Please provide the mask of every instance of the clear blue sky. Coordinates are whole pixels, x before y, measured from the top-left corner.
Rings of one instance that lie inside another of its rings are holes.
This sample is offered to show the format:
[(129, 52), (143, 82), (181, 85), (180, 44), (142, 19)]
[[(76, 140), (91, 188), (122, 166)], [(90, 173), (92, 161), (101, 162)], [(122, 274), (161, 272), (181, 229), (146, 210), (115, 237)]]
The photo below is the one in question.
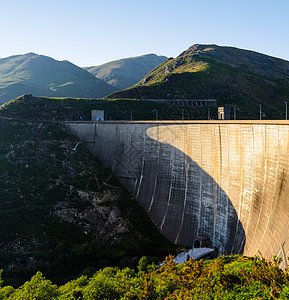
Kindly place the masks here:
[(0, 43), (0, 58), (12, 55), (32, 52), (50, 56), (58, 60), (68, 60), (80, 66), (88, 66), (101, 64), (116, 59), (151, 53), (175, 57), (194, 43), (211, 43), (237, 47), (256, 51), (289, 60), (289, 0), (197, 0), (179, 0), (175, 1), (167, 0), (62, 0), (1, 0), (0, 11)]

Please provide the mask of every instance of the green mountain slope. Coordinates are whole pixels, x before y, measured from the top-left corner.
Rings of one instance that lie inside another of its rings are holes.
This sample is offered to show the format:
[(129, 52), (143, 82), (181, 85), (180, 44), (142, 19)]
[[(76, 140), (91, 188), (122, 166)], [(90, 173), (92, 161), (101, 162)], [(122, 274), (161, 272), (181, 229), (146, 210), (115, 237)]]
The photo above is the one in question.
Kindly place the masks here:
[(85, 69), (98, 78), (108, 83), (118, 89), (124, 89), (134, 85), (139, 81), (150, 71), (168, 59), (164, 56), (158, 56), (154, 54), (145, 55), (136, 57), (126, 58), (114, 61), (99, 66), (91, 67), (87, 67), (83, 69)]
[(0, 239), (0, 268), (5, 270), (3, 274), (6, 283), (18, 285), (40, 270), (56, 282), (61, 282), (75, 276), (86, 269), (85, 273), (109, 265), (134, 266), (134, 259), (146, 255), (160, 256), (167, 254), (173, 247), (158, 231), (140, 205), (126, 190), (109, 169), (80, 144), (75, 150), (78, 140), (57, 123), (38, 121), (24, 121), (1, 118), (0, 123)]
[(93, 76), (88, 72), (67, 61), (58, 61), (46, 56), (39, 55), (32, 53), (27, 53), (29, 54), (13, 56), (6, 58), (0, 59), (0, 104), (8, 101), (23, 94), (32, 94), (44, 96), (63, 96), (74, 97), (93, 98), (102, 97), (111, 93), (116, 89)]
[(228, 47), (224, 47), (213, 45), (201, 45), (195, 44), (186, 51), (180, 54), (177, 58), (168, 60), (152, 71), (142, 80), (136, 85), (126, 90), (114, 93), (107, 97), (112, 98), (172, 99), (200, 99), (213, 98), (217, 99), (219, 105), (227, 105), (236, 106), (240, 117), (254, 119), (258, 117), (259, 104), (261, 104), (264, 118), (284, 118), (285, 106), (284, 101), (289, 100), (289, 62), (251, 51)]

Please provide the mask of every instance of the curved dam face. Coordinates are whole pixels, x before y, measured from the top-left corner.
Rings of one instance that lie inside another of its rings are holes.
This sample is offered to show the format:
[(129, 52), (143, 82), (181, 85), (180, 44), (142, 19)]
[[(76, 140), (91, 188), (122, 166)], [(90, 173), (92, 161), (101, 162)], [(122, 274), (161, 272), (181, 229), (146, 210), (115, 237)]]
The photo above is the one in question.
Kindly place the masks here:
[(198, 236), (208, 237), (221, 254), (234, 253), (243, 253), (247, 255), (255, 255), (260, 251), (267, 259), (280, 252), (280, 243), (286, 242), (283, 248), (288, 257), (289, 243), (289, 185), (288, 181), (289, 161), (289, 122), (281, 121), (226, 121), (220, 122), (208, 121), (200, 122), (186, 121), (172, 122), (65, 122), (67, 128), (82, 139), (83, 143), (106, 164), (108, 165), (142, 204), (145, 209), (161, 230), (172, 242), (191, 247)]

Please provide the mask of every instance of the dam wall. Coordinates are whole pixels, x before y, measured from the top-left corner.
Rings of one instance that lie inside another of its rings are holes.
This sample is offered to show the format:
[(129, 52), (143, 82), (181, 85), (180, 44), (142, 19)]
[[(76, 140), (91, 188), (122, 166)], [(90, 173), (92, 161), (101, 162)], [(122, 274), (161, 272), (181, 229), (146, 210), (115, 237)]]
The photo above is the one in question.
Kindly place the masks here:
[(80, 138), (85, 145), (107, 165), (108, 165), (138, 200), (160, 229), (172, 242), (191, 247), (199, 236), (208, 237), (221, 254), (240, 253), (247, 255), (255, 255), (260, 251), (264, 257), (271, 258), (275, 254), (280, 254), (280, 243), (284, 243), (285, 254), (289, 257), (289, 184), (288, 180), (289, 170), (289, 122), (283, 121), (184, 121), (124, 122), (65, 122), (65, 126)]

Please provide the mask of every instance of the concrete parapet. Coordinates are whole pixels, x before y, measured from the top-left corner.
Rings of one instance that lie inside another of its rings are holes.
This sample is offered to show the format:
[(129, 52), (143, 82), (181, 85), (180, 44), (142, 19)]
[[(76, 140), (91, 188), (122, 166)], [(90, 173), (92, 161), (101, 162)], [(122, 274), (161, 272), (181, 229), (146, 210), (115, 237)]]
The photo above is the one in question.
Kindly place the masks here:
[(119, 122), (64, 122), (68, 129), (81, 138), (83, 142), (87, 141), (87, 147), (109, 166), (141, 203), (165, 235), (173, 242), (190, 247), (200, 235), (209, 238), (213, 245), (219, 249), (219, 253), (243, 253), (247, 255), (255, 255), (259, 250), (267, 259), (280, 252), (280, 243), (286, 242), (284, 248), (287, 257), (289, 248), (289, 233), (287, 224), (289, 220), (289, 185), (288, 181), (289, 169), (289, 121), (181, 121), (131, 122), (123, 121)]

